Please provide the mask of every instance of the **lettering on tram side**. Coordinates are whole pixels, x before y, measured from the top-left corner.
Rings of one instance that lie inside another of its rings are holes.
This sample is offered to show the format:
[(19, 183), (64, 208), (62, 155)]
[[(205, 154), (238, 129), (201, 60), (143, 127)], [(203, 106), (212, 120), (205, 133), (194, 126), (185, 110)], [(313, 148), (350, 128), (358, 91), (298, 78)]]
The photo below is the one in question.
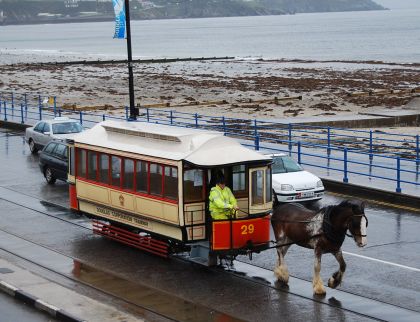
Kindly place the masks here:
[(149, 222), (146, 221), (135, 217), (118, 212), (110, 209), (100, 207), (96, 206), (96, 212), (109, 218), (111, 217), (114, 218), (126, 221), (127, 222), (137, 224), (142, 226), (147, 227), (149, 226)]

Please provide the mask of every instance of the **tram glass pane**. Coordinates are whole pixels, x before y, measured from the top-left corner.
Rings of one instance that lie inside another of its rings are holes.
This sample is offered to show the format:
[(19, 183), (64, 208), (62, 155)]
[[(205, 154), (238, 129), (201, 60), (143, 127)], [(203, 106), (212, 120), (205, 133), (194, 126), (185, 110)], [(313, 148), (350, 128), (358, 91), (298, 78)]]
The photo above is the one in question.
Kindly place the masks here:
[(263, 198), (264, 186), (264, 181), (263, 179), (264, 175), (264, 171), (262, 170), (256, 170), (252, 172), (252, 205), (256, 205), (265, 203), (264, 202)]
[(134, 161), (130, 159), (124, 159), (124, 169), (123, 184), (123, 188), (132, 190), (134, 186)]
[(204, 190), (203, 182), (204, 182), (203, 178), (204, 174), (203, 170), (195, 169), (190, 170), (184, 170), (184, 198), (185, 202), (192, 202), (203, 201), (203, 188)]
[(88, 151), (88, 179), (97, 181), (97, 153), (93, 151)]
[(112, 179), (111, 180), (111, 184), (114, 186), (120, 187), (121, 183), (121, 179), (120, 181), (121, 175), (121, 158), (116, 156), (112, 156), (111, 159), (111, 175)]
[(147, 162), (141, 161), (137, 161), (136, 164), (136, 191), (146, 193), (148, 192), (148, 166)]
[(100, 182), (105, 184), (109, 184), (109, 155), (105, 154), (101, 154), (100, 156), (99, 169), (99, 180)]
[(80, 177), (86, 178), (86, 151), (82, 149), (77, 149), (77, 176)]
[(272, 200), (272, 182), (271, 167), (269, 167), (266, 171), (266, 202), (271, 202)]
[(233, 166), (232, 169), (232, 188), (233, 192), (244, 192), (246, 189), (246, 180), (245, 165), (240, 165), (238, 166)]
[(70, 147), (69, 156), (69, 167), (70, 175), (74, 176), (75, 174), (75, 157), (74, 159), (75, 153), (75, 149), (74, 147)]
[(164, 190), (164, 197), (167, 198), (177, 200), (178, 198), (178, 168), (174, 167), (165, 166)]
[(160, 196), (162, 196), (162, 166), (157, 164), (151, 163), (150, 164), (150, 194)]

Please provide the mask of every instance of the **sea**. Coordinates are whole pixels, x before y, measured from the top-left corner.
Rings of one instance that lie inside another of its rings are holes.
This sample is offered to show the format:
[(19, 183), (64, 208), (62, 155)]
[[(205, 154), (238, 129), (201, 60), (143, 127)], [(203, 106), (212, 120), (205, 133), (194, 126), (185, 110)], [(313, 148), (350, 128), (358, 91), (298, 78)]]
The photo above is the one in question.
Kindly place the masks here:
[[(241, 59), (294, 59), (322, 61), (326, 60), (377, 61), (405, 63), (420, 63), (420, 7), (416, 8), (402, 8), (380, 11), (321, 13), (269, 16), (235, 17), (163, 20), (132, 21), (133, 58), (171, 58), (232, 56)], [(7, 63), (8, 54), (33, 61), (47, 57), (58, 57), (62, 60), (71, 60), (75, 57), (85, 59), (121, 59), (126, 57), (126, 41), (121, 39), (113, 39), (114, 29), (114, 22), (0, 26), (0, 63)]]

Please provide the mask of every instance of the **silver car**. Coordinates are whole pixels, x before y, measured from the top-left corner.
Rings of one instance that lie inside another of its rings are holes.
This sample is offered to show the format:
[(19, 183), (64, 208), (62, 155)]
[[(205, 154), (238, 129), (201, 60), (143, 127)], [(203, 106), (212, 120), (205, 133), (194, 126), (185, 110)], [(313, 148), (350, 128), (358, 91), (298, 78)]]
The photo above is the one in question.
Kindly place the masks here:
[(65, 139), (70, 138), (76, 133), (83, 131), (83, 128), (79, 122), (75, 120), (72, 120), (66, 117), (58, 117), (53, 119), (47, 120), (43, 120), (38, 122), (32, 127), (26, 129), (25, 135), (25, 139), (29, 146), (31, 153), (35, 154), (50, 142), (51, 140), (56, 139), (62, 140)]

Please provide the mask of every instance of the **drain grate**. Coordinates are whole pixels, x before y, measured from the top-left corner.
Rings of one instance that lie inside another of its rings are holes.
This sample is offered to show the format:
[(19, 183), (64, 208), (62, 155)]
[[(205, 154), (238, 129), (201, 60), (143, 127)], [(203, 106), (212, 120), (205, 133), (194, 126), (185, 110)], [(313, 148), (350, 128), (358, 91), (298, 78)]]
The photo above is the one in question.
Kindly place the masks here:
[(8, 268), (1, 268), (0, 266), (0, 274), (4, 274), (13, 273), (14, 271)]

